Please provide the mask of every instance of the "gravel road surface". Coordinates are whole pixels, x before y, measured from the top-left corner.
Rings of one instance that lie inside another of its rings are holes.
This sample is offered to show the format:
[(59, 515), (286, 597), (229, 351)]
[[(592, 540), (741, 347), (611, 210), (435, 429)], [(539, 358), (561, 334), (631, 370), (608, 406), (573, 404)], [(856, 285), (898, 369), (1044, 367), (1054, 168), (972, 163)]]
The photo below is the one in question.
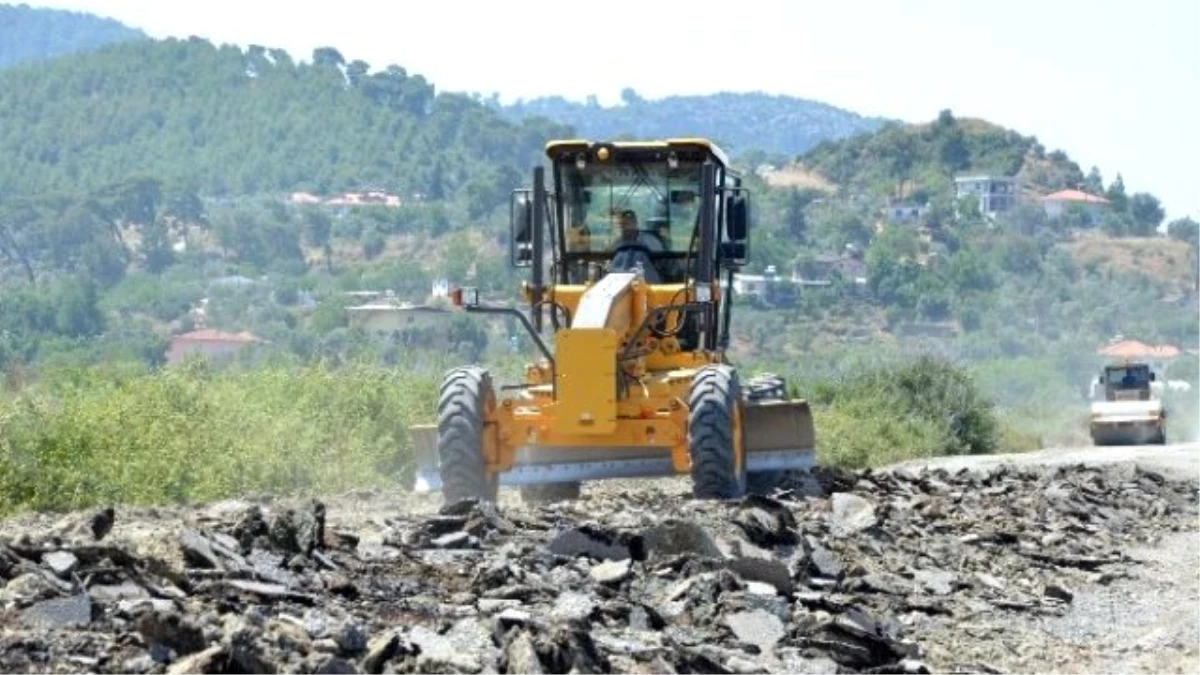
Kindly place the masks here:
[[(1051, 619), (1021, 620), (991, 627), (1004, 645), (1021, 644), (1018, 649), (1035, 649), (1042, 655), (1028, 662), (1028, 670), (1071, 673), (1102, 672), (1200, 673), (1200, 522), (1193, 518), (1190, 526), (1179, 532), (1166, 532), (1124, 552), (1130, 559), (1138, 561), (1136, 575), (1112, 583), (1082, 586), (1065, 614)], [(1137, 467), (1161, 473), (1165, 478), (1187, 482), (1200, 480), (1200, 442), (1163, 445), (1056, 448), (1023, 454), (942, 458), (904, 462), (895, 466), (910, 469), (944, 469), (952, 471), (1006, 465), (1033, 467), (1056, 467), (1078, 465), (1093, 467)]]
[(507, 492), (498, 504), (441, 504), (438, 497), (363, 492), (310, 499), (243, 499), (186, 508), (115, 508), (68, 514), (26, 514), (0, 521), (0, 672), (453, 672), (457, 673), (558, 672), (1196, 672), (1199, 604), (1197, 444), (1156, 448), (1076, 448), (1009, 457), (947, 458), (861, 472), (821, 470), (794, 479), (770, 496), (723, 503), (692, 501), (686, 479), (590, 484), (579, 501), (529, 506)]

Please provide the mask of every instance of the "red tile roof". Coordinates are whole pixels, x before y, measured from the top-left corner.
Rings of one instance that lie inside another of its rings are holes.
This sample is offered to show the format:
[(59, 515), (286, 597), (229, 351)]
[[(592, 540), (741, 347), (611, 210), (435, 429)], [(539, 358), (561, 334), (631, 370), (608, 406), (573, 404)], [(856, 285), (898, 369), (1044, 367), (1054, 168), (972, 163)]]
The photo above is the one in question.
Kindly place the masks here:
[(260, 338), (249, 332), (243, 331), (235, 333), (222, 331), (214, 329), (201, 329), (176, 336), (173, 341), (200, 342), (250, 343), (260, 341)]
[(1042, 201), (1056, 201), (1077, 202), (1103, 204), (1108, 204), (1110, 201), (1104, 198), (1077, 190), (1072, 189), (1056, 192), (1042, 197)]
[(1141, 359), (1168, 359), (1178, 357), (1181, 350), (1171, 345), (1148, 345), (1136, 340), (1125, 340), (1108, 344), (1098, 350), (1100, 355), (1116, 358)]

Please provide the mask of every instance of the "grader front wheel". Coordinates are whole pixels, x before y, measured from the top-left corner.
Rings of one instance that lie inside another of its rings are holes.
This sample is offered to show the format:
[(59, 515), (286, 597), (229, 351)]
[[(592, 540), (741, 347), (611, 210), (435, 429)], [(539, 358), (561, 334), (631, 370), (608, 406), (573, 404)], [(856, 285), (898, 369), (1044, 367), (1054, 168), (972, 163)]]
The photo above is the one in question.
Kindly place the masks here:
[(444, 501), (448, 503), (469, 499), (495, 502), (498, 492), (498, 475), (488, 475), (483, 450), (483, 434), (487, 414), (495, 407), (495, 396), (490, 376), (486, 370), (475, 367), (461, 367), (447, 372), (440, 390), (438, 408), (438, 437), (437, 444)]
[(693, 380), (689, 396), (688, 445), (692, 463), (693, 496), (700, 499), (736, 499), (746, 495), (747, 481), (743, 432), (739, 405), (741, 400), (740, 382), (734, 369), (724, 364), (702, 367)]

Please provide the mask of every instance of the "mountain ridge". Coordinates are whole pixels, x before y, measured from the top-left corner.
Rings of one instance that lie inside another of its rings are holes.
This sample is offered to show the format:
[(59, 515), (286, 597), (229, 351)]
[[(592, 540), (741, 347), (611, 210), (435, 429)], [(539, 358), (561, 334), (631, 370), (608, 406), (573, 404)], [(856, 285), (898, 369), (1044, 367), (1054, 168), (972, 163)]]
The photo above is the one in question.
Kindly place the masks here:
[[(702, 135), (712, 138), (733, 155), (754, 152), (799, 156), (824, 140), (838, 139), (875, 131), (891, 120), (865, 116), (829, 103), (787, 95), (755, 91), (737, 92), (725, 90), (709, 94), (670, 95), (655, 99), (644, 98), (631, 88), (625, 88), (620, 105), (602, 106), (592, 96), (579, 103), (561, 96), (545, 96), (503, 104), (495, 97), (481, 101), (513, 120), (542, 116), (572, 126), (584, 137), (601, 138), (627, 137), (658, 138)], [(677, 114), (679, 110), (689, 111), (686, 120)]]
[(0, 4), (0, 69), (32, 62), (44, 61), (71, 54), (90, 51), (116, 42), (151, 39), (143, 31), (128, 26), (116, 20), (85, 12), (45, 8), (35, 8), (23, 3), (18, 5)]

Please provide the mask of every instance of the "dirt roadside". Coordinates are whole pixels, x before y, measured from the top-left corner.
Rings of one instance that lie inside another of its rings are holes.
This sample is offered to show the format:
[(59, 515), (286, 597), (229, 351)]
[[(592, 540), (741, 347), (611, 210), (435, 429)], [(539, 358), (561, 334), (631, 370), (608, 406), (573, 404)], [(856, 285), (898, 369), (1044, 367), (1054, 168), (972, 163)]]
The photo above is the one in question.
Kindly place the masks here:
[(1017, 466), (1058, 466), (1078, 464), (1089, 466), (1108, 466), (1122, 464), (1133, 464), (1160, 472), (1178, 480), (1200, 480), (1200, 442), (1162, 445), (1090, 447), (1059, 447), (1024, 453), (970, 456), (943, 457), (904, 461), (895, 464), (888, 468), (938, 468), (955, 471), (965, 468), (981, 468), (1006, 464)]
[[(1105, 584), (1083, 584), (1076, 590), (1069, 611), (1058, 617), (1007, 616), (1002, 620), (960, 627), (966, 634), (985, 635), (996, 644), (996, 661), (1010, 671), (1074, 673), (1109, 672), (1146, 673), (1200, 673), (1200, 520), (1193, 519), (1192, 528), (1178, 533), (1165, 533), (1124, 552), (1136, 562), (1135, 575)], [(892, 468), (963, 470), (1003, 465), (1045, 467), (1078, 465), (1097, 467), (1138, 466), (1177, 480), (1193, 481), (1200, 478), (1200, 443), (1153, 446), (1054, 448), (1024, 454), (942, 458), (903, 462)]]

